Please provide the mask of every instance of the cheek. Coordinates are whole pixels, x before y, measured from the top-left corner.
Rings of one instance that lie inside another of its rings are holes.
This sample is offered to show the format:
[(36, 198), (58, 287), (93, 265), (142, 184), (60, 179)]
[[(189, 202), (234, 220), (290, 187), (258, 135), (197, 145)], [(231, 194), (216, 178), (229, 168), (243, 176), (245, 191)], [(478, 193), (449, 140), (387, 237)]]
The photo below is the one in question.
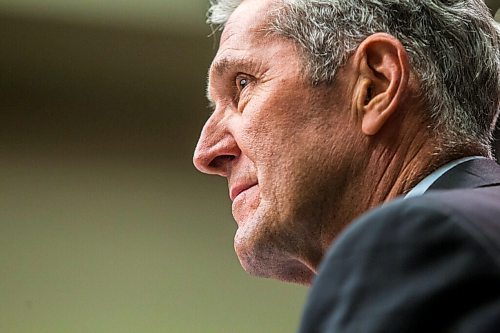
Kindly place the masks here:
[(295, 88), (293, 91), (282, 90), (280, 94), (274, 94), (270, 91), (256, 95), (240, 117), (239, 128), (236, 134), (239, 138), (240, 148), (256, 166), (260, 174), (266, 178), (275, 179), (279, 182), (283, 178), (288, 179), (301, 176), (310, 167), (316, 166), (310, 161), (319, 159), (322, 165), (326, 155), (331, 149), (331, 129), (335, 127), (325, 105), (319, 105), (317, 96), (310, 94), (299, 94)]
[(275, 121), (269, 120), (269, 121), (249, 123), (244, 130), (245, 134), (242, 136), (243, 146), (241, 147), (242, 151), (256, 166), (260, 172), (265, 172), (266, 170), (283, 168), (288, 163), (294, 144), (294, 133), (286, 126)]
[[(275, 101), (273, 102), (265, 103), (256, 106), (254, 110), (242, 115), (242, 126), (241, 130), (242, 136), (252, 150), (259, 150), (261, 154), (267, 151), (270, 153), (275, 150), (282, 150), (293, 144), (297, 132), (301, 130), (306, 124), (304, 119), (300, 119), (295, 113), (298, 111), (288, 106), (283, 102)], [(300, 107), (300, 112), (307, 112), (304, 108)], [(273, 106), (278, 104), (278, 107)]]

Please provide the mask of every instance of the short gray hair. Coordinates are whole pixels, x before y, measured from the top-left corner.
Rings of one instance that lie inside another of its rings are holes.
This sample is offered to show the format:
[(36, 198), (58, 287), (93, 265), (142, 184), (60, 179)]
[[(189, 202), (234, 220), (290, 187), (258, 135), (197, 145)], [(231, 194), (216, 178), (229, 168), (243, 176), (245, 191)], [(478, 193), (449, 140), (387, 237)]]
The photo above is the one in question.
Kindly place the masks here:
[[(303, 49), (306, 68), (313, 84), (333, 82), (335, 75), (365, 38), (377, 32), (385, 32), (398, 38), (409, 54), (411, 65), (420, 82), (422, 96), (428, 108), (427, 117), (432, 120), (432, 128), (443, 140), (443, 148), (460, 149), (467, 147), (480, 148), (483, 153), (490, 154), (492, 135), (498, 114), (500, 98), (500, 29), (482, 0), (279, 0), (282, 4), (269, 15), (269, 30), (296, 42)], [(223, 26), (231, 14), (243, 0), (213, 0), (208, 13), (208, 23)]]

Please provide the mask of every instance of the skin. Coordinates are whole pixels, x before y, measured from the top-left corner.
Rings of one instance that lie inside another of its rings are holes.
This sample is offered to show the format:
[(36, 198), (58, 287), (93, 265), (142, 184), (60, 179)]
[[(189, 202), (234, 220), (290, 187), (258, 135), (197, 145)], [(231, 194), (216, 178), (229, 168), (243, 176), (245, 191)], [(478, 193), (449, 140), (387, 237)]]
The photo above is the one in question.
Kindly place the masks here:
[(303, 284), (310, 283), (325, 252), (337, 235), (354, 219), (365, 211), (408, 191), (434, 168), (450, 160), (451, 156), (431, 154), (437, 144), (427, 129), (427, 121), (421, 118), (423, 105), (418, 99), (418, 84), (411, 72), (406, 52), (398, 40), (386, 34), (375, 34), (365, 40), (338, 73), (336, 82), (313, 87), (305, 72), (300, 50), (292, 41), (263, 31), (267, 14), (276, 4), (272, 1), (245, 0), (232, 14), (223, 31), (219, 49), (209, 70), (208, 96), (216, 108), (203, 128), (194, 156), (194, 164), (201, 172), (227, 177), (233, 215), (238, 225), (234, 241), (235, 250), (244, 269), (250, 274)]

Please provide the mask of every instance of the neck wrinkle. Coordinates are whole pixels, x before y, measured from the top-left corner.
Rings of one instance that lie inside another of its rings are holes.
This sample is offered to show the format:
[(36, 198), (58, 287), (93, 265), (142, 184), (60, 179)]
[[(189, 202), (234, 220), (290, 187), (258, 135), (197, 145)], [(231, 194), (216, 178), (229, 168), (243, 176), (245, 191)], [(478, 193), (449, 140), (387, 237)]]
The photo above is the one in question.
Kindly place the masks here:
[[(435, 154), (435, 144), (431, 138), (413, 133), (415, 136), (407, 135), (403, 137), (398, 145), (389, 151), (385, 147), (381, 153), (375, 155), (372, 159), (372, 165), (378, 166), (376, 170), (377, 173), (376, 182), (371, 182), (372, 185), (369, 198), (369, 209), (376, 207), (383, 203), (389, 202), (397, 197), (407, 193), (423, 179), (441, 165), (446, 163), (451, 159), (445, 154)], [(369, 179), (366, 184), (370, 184)], [(379, 165), (383, 165), (382, 169)]]

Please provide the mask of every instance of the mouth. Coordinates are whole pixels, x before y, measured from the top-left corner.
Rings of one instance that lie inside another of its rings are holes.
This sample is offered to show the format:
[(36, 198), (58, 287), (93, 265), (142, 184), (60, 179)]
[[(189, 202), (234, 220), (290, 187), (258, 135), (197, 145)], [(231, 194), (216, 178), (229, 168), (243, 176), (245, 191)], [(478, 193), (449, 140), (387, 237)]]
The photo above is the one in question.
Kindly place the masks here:
[(230, 191), (230, 197), (231, 201), (234, 201), (239, 195), (253, 187), (257, 185), (257, 183), (252, 183), (254, 184), (245, 184), (237, 185), (231, 188)]

